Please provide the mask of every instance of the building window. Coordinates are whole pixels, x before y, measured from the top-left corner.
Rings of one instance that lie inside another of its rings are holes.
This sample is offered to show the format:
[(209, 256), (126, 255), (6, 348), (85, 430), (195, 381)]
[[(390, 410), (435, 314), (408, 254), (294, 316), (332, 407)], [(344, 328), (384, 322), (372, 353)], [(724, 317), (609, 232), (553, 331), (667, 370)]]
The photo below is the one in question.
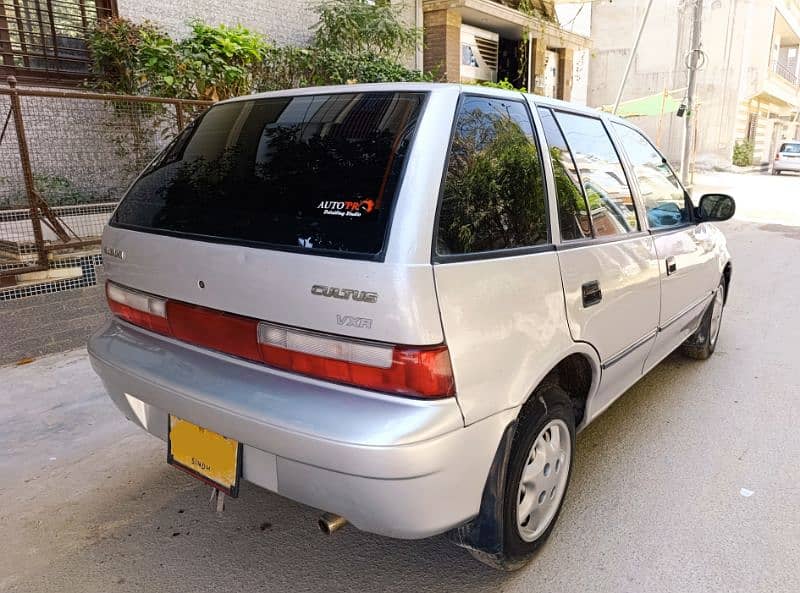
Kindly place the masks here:
[(80, 81), (89, 73), (90, 58), (86, 41), (89, 30), (98, 20), (115, 14), (115, 0), (0, 0), (0, 74), (6, 75), (13, 74), (21, 79), (49, 81)]
[(758, 127), (758, 117), (759, 117), (757, 113), (750, 113), (748, 118), (748, 122), (746, 132), (746, 137), (748, 141), (754, 142), (756, 138)]

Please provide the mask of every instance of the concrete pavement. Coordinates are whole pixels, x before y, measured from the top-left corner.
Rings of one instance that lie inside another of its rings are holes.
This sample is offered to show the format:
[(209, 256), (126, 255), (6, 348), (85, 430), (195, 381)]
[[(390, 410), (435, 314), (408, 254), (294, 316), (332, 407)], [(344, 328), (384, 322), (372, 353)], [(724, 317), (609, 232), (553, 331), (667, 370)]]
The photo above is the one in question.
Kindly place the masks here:
[(316, 527), (317, 512), (246, 484), (220, 517), (207, 504), (209, 489), (165, 464), (165, 446), (125, 421), (106, 398), (82, 351), (48, 357), (25, 366), (0, 368), (0, 591), (50, 592), (171, 591), (419, 591), (694, 592), (727, 591), (785, 593), (800, 591), (800, 382), (798, 378), (800, 343), (800, 265), (800, 177), (732, 176), (699, 177), (697, 186), (732, 191), (739, 202), (739, 218), (723, 225), (735, 261), (733, 285), (716, 354), (706, 363), (671, 356), (628, 392), (578, 438), (574, 475), (563, 513), (551, 539), (531, 565), (513, 575), (493, 572), (441, 537), (414, 542), (385, 539), (347, 527), (332, 537), (321, 536)]

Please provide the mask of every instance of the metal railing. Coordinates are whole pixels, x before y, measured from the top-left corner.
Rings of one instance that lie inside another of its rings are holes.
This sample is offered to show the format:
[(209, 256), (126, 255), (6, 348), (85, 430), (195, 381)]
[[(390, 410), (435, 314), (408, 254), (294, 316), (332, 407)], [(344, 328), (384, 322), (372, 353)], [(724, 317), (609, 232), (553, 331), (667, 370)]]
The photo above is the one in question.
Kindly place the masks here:
[(8, 78), (8, 87), (0, 87), (0, 278), (49, 269), (48, 255), (54, 251), (85, 248), (99, 243), (102, 229), (122, 194), (138, 173), (183, 127), (212, 102), (18, 87), (13, 76)]
[(782, 78), (794, 86), (798, 86), (800, 82), (794, 68), (777, 60), (772, 62), (772, 70)]

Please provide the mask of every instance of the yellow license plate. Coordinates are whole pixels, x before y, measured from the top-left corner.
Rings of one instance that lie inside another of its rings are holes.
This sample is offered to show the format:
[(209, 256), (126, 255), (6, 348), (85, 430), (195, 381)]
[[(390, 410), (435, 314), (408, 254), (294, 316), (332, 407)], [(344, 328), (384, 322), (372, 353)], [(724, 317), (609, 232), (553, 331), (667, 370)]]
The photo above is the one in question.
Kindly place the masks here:
[(238, 494), (238, 485), (241, 468), (242, 449), (239, 442), (174, 416), (169, 416), (168, 462), (233, 497)]

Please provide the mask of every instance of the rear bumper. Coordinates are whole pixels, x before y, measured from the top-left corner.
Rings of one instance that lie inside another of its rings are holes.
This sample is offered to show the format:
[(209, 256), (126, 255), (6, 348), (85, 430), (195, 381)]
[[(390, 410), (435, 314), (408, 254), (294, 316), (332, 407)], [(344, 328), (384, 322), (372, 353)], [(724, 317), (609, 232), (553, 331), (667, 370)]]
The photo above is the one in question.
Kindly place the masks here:
[(174, 414), (244, 443), (243, 478), (296, 501), (344, 516), (359, 529), (393, 537), (415, 539), (437, 534), (468, 521), (478, 513), (484, 483), (505, 427), (517, 415), (515, 410), (504, 411), (465, 428), (456, 400), (420, 401), (378, 394), (303, 378), (179, 343), (114, 320), (96, 333), (88, 343), (91, 362), (115, 404), (131, 420), (166, 441), (168, 414)]
[(784, 159), (773, 161), (773, 170), (778, 171), (800, 171), (800, 158), (792, 159), (793, 160)]

